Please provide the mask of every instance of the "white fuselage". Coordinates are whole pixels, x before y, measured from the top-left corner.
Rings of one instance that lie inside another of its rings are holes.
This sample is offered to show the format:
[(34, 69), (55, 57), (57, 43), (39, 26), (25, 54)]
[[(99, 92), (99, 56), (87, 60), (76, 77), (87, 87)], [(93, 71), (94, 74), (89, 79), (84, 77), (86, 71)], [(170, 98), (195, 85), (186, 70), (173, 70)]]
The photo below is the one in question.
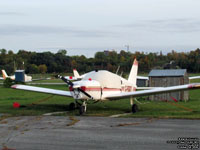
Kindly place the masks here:
[(108, 71), (102, 70), (100, 71), (93, 71), (89, 73), (80, 81), (73, 82), (74, 85), (73, 88), (69, 88), (73, 97), (76, 99), (90, 99), (83, 93), (78, 91), (77, 88), (81, 88), (83, 90), (91, 96), (92, 96), (94, 100), (107, 100), (103, 97), (105, 97), (112, 94), (118, 94), (123, 92), (127, 92), (134, 91), (136, 88), (136, 86), (135, 86), (127, 80), (119, 76)]

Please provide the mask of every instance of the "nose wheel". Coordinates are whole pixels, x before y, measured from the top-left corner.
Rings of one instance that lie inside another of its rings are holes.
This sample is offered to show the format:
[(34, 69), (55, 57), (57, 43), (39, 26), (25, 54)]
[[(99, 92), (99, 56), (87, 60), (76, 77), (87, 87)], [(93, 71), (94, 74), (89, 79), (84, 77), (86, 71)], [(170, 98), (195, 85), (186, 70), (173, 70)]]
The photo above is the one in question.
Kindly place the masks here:
[(77, 101), (76, 102), (75, 104), (74, 102), (69, 104), (69, 110), (76, 110), (74, 109), (79, 108), (79, 114), (82, 115), (85, 113), (86, 113), (87, 105), (86, 101), (82, 101), (84, 102), (82, 104)]

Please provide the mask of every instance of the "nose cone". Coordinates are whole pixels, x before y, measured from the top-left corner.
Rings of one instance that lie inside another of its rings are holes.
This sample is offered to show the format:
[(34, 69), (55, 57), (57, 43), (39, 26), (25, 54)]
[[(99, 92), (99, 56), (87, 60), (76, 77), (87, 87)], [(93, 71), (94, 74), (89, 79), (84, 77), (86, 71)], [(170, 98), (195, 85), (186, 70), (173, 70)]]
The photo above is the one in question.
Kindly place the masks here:
[[(80, 91), (83, 90), (81, 91), (85, 91), (85, 92), (93, 97), (95, 96), (94, 91), (92, 91), (92, 89), (99, 88), (100, 88), (100, 83), (98, 81), (92, 80), (83, 80), (74, 82), (72, 83), (74, 84), (73, 87), (69, 87), (70, 90), (72, 95), (74, 98), (75, 99), (89, 99), (89, 97), (85, 94), (82, 92)], [(80, 89), (82, 90), (78, 90)]]

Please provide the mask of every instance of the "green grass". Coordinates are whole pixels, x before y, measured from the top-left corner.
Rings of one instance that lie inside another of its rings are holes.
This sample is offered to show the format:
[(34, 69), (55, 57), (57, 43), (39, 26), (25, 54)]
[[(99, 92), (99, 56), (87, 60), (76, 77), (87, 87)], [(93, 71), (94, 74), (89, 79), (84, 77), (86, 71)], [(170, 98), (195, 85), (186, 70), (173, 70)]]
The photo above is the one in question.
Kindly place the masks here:
[[(45, 99), (51, 96), (52, 95), (47, 94), (32, 92), (25, 91), (21, 90), (17, 90), (8, 88), (4, 88), (3, 86), (0, 86), (0, 94), (1, 92), (0, 101), (0, 113), (5, 113), (18, 116), (19, 115), (40, 115), (44, 113), (52, 112), (57, 111), (66, 111), (66, 107), (69, 102), (73, 101), (73, 99), (60, 96), (54, 96), (48, 99), (48, 101), (43, 101)], [(22, 105), (27, 105), (27, 107), (16, 109), (13, 108), (13, 102), (17, 102), (21, 104)], [(68, 88), (64, 85), (58, 86), (59, 85), (56, 85), (52, 86), (47, 86), (50, 88), (61, 89), (63, 90)], [(42, 102), (36, 105), (29, 105), (33, 103), (37, 103), (40, 101), (42, 101)]]
[[(8, 114), (12, 116), (16, 116), (25, 115), (25, 116), (32, 115), (41, 115), (45, 113), (53, 112), (57, 112), (68, 111), (68, 107), (69, 103), (74, 102), (73, 98), (64, 97), (60, 96), (52, 96), (48, 94), (39, 93), (13, 89), (5, 88), (0, 84), (0, 113)], [(190, 94), (190, 100), (187, 102), (180, 102), (176, 103), (172, 101), (171, 103), (164, 102), (148, 101), (143, 100), (139, 101), (143, 104), (138, 104), (140, 111), (134, 114), (127, 115), (126, 117), (144, 117), (167, 118), (183, 118), (196, 119), (200, 119), (200, 90), (194, 90), (189, 92)], [(131, 108), (130, 106), (129, 99), (121, 99), (123, 100), (101, 102), (93, 104), (88, 105), (86, 116), (107, 116), (131, 112)], [(66, 85), (44, 85), (41, 87), (49, 87), (47, 88), (66, 90), (68, 89)], [(74, 111), (70, 111), (60, 115), (79, 115), (78, 109)], [(13, 108), (13, 102), (18, 102), (22, 105), (27, 106), (20, 108)], [(200, 82), (200, 80), (194, 80), (191, 82)], [(36, 103), (36, 105), (31, 105), (32, 103)], [(188, 111), (188, 109), (191, 110), (193, 111)], [(179, 105), (175, 106), (174, 104)]]

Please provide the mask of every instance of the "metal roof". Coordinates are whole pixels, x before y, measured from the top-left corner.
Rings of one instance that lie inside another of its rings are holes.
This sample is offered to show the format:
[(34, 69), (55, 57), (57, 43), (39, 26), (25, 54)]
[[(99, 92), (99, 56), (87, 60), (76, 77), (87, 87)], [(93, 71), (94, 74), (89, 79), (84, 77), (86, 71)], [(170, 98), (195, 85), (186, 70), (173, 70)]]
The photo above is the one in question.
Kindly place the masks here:
[(157, 77), (172, 76), (184, 76), (187, 71), (186, 69), (167, 69), (163, 70), (151, 70), (150, 74), (149, 72), (149, 77)]

